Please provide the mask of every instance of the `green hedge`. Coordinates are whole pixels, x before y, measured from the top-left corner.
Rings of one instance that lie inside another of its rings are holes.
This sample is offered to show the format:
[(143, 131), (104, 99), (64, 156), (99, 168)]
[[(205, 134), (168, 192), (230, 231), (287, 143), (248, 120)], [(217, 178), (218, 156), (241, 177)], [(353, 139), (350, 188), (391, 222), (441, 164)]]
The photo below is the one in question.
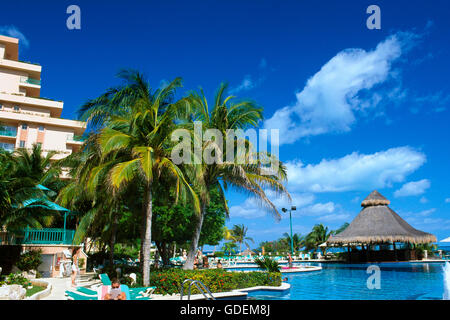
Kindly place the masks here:
[[(167, 294), (180, 293), (181, 286), (182, 282), (186, 279), (200, 280), (204, 285), (208, 287), (211, 292), (223, 292), (232, 290), (257, 286), (281, 286), (281, 273), (256, 272), (232, 272), (221, 269), (201, 270), (164, 269), (160, 270), (152, 270), (151, 274), (150, 285), (157, 287), (155, 294)], [(200, 293), (194, 284), (191, 291), (192, 294)], [(187, 292), (187, 285), (185, 285), (185, 295)]]

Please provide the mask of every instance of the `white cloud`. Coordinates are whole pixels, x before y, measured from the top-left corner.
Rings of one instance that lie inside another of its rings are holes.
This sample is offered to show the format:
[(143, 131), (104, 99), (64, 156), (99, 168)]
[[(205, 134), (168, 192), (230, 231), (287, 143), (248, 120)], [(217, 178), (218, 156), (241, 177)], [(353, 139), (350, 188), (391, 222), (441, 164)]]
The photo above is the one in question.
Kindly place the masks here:
[(18, 28), (12, 25), (8, 25), (10, 26), (0, 26), (0, 34), (4, 34), (3, 35), (12, 37), (17, 38), (19, 39), (19, 43), (24, 47), (28, 48), (29, 46), (29, 42), (28, 40), (23, 33), (18, 30)]
[(416, 170), (426, 162), (426, 156), (422, 153), (415, 150), (409, 147), (398, 147), (370, 154), (362, 154), (355, 152), (338, 159), (328, 160), (324, 159), (318, 164), (314, 165), (310, 164), (306, 165), (299, 161), (287, 162), (286, 164), (288, 171), (288, 183), (289, 189), (299, 192), (310, 192), (314, 193), (323, 192), (333, 192), (369, 190), (380, 188), (391, 187), (394, 182), (403, 182), (407, 176)]
[(414, 196), (423, 194), (430, 186), (430, 181), (427, 179), (421, 179), (423, 180), (412, 182), (410, 182), (403, 185), (399, 190), (395, 191), (394, 196), (397, 197)]
[[(296, 206), (296, 210), (291, 212), (293, 216), (318, 216), (326, 214), (330, 214), (334, 212), (337, 206), (333, 202), (321, 203), (314, 203), (316, 197), (312, 194), (306, 193), (302, 194), (296, 193), (291, 193), (292, 202), (289, 202), (285, 197), (278, 197), (272, 190), (265, 190), (266, 194), (278, 209), (283, 219), (284, 218), (289, 217), (289, 213), (283, 213), (280, 208), (289, 208), (293, 205)], [(230, 217), (238, 217), (252, 219), (267, 216), (267, 211), (263, 208), (261, 208), (260, 202), (254, 198), (248, 198), (240, 205), (230, 207)]]
[(294, 105), (284, 107), (276, 111), (270, 119), (266, 120), (264, 126), (268, 129), (280, 129), (280, 144), (292, 143), (303, 137), (318, 135), (333, 132), (343, 132), (350, 131), (352, 126), (356, 121), (355, 112), (373, 108), (380, 102), (381, 96), (377, 93), (369, 93), (368, 91), (392, 78), (398, 77), (397, 73), (392, 70), (392, 63), (399, 58), (412, 42), (414, 35), (406, 33), (398, 33), (379, 43), (373, 51), (366, 51), (362, 49), (347, 49), (340, 52), (330, 60), (313, 76), (309, 79), (302, 91), (296, 94), (296, 101)]
[(246, 75), (242, 81), (240, 85), (234, 88), (230, 89), (230, 93), (232, 94), (239, 93), (237, 92), (253, 89), (255, 86), (255, 84), (250, 75)]

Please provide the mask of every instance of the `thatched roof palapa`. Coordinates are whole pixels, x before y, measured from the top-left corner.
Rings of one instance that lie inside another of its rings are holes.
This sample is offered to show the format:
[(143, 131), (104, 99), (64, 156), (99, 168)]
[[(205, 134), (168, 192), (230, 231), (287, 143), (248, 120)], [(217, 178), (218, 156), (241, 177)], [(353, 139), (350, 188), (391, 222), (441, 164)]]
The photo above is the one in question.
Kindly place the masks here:
[(411, 226), (389, 207), (390, 201), (383, 196), (378, 191), (374, 191), (360, 204), (363, 208), (360, 212), (346, 229), (340, 233), (329, 238), (327, 244), (366, 243), (367, 244), (397, 242), (410, 243), (414, 244), (436, 242), (437, 240), (434, 235), (416, 229)]

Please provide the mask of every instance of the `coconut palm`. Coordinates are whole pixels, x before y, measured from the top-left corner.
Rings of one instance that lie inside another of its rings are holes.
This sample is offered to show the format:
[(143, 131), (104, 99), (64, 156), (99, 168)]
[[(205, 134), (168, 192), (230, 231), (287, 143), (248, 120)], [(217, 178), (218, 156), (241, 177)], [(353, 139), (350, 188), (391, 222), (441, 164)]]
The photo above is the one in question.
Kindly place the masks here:
[(251, 237), (247, 237), (248, 227), (247, 227), (242, 224), (238, 225), (234, 225), (232, 231), (234, 239), (235, 242), (239, 243), (239, 251), (242, 252), (242, 244), (245, 244), (248, 249), (249, 247), (249, 242), (255, 243), (254, 242), (254, 241)]
[(227, 251), (229, 255), (236, 252), (235, 250), (237, 247), (235, 242), (229, 241), (224, 243), (222, 249), (226, 255)]
[[(326, 227), (322, 224), (318, 224), (313, 227), (313, 228), (311, 232), (306, 236), (306, 247), (309, 248), (314, 248), (316, 251), (318, 247), (319, 249), (319, 245), (327, 241), (329, 237), (333, 234), (333, 231), (328, 231), (328, 227)], [(326, 248), (324, 247), (320, 247), (320, 250), (321, 248), (323, 254), (325, 254)]]
[[(268, 198), (263, 189), (268, 188), (280, 193), (289, 195), (281, 182), (286, 180), (286, 169), (281, 162), (278, 171), (269, 174), (265, 174), (262, 162), (259, 158), (254, 163), (250, 163), (249, 159), (256, 155), (250, 149), (250, 143), (245, 141), (245, 153), (243, 157), (245, 161), (230, 161), (217, 161), (209, 165), (202, 159), (197, 159), (201, 164), (186, 168), (193, 171), (190, 176), (197, 189), (201, 203), (201, 214), (197, 222), (196, 228), (191, 240), (187, 260), (183, 267), (185, 269), (192, 269), (204, 218), (209, 200), (209, 192), (213, 189), (219, 189), (225, 202), (225, 191), (230, 187), (254, 196), (279, 220), (280, 215), (276, 207)], [(194, 122), (198, 121), (202, 123), (202, 130), (213, 129), (220, 130), (226, 146), (228, 130), (245, 130), (252, 127), (256, 127), (262, 118), (262, 108), (250, 100), (234, 101), (234, 96), (226, 96), (227, 85), (221, 84), (211, 106), (208, 102), (203, 92), (190, 94), (189, 100), (192, 111), (189, 119)], [(202, 143), (202, 154), (213, 148), (216, 155), (223, 155), (222, 159), (227, 159), (227, 153), (234, 152), (238, 143), (234, 141), (232, 150), (225, 150), (210, 140)], [(186, 127), (193, 126), (191, 121)]]
[[(292, 237), (293, 246), (294, 250), (298, 250), (305, 245), (305, 243), (306, 237), (298, 233), (294, 233)], [(290, 249), (291, 239), (290, 234), (286, 233), (283, 234), (283, 235)]]
[(13, 154), (15, 161), (15, 177), (32, 179), (36, 185), (40, 184), (52, 190), (57, 190), (63, 185), (59, 177), (61, 173), (61, 169), (58, 165), (53, 165), (51, 158), (58, 152), (54, 151), (50, 151), (45, 154), (40, 144), (34, 144), (31, 150), (23, 149), (16, 150)]
[(230, 240), (235, 241), (235, 238), (232, 230), (227, 228), (228, 227), (223, 227), (223, 238), (226, 240)]
[(25, 201), (31, 198), (39, 199), (45, 197), (43, 191), (36, 187), (40, 177), (39, 176), (31, 177), (24, 174), (27, 167), (20, 156), (15, 156), (11, 153), (0, 150), (0, 225), (10, 229), (19, 229), (26, 226), (30, 226), (38, 228), (42, 228), (42, 223), (49, 222), (46, 221), (41, 209), (37, 209), (25, 208)]
[[(150, 279), (150, 258), (152, 209), (153, 189), (161, 177), (165, 175), (171, 178), (176, 192), (176, 198), (187, 195), (191, 197), (195, 211), (199, 213), (200, 209), (198, 198), (193, 189), (187, 182), (182, 171), (170, 158), (170, 138), (173, 131), (176, 127), (174, 121), (185, 104), (183, 99), (173, 102), (175, 90), (181, 86), (181, 79), (177, 78), (166, 86), (160, 89), (153, 91), (140, 73), (132, 71), (126, 71), (118, 75), (126, 82), (122, 87), (107, 92), (97, 103), (93, 102), (83, 109), (83, 113), (95, 123), (95, 119), (100, 118), (104, 120), (103, 125), (99, 132), (98, 141), (102, 156), (102, 163), (91, 170), (88, 185), (91, 189), (103, 182), (100, 176), (107, 175), (105, 181), (112, 192), (112, 197), (119, 197), (122, 190), (139, 186), (143, 189), (142, 212), (144, 231), (142, 236), (143, 284), (148, 287)], [(102, 114), (102, 104), (107, 100), (105, 106), (112, 112)]]

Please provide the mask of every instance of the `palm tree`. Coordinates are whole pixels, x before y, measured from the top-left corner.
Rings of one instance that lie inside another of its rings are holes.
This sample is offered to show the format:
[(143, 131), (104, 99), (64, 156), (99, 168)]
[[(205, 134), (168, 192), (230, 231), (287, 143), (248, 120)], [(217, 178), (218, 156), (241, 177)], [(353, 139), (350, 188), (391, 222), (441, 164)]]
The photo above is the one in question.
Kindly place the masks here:
[[(305, 246), (306, 237), (298, 233), (294, 233), (292, 237), (293, 239), (293, 246), (294, 250), (298, 250), (302, 247)], [(283, 235), (285, 238), (290, 248), (291, 239), (290, 234), (286, 233), (284, 233)]]
[[(142, 238), (143, 282), (144, 286), (148, 286), (150, 281), (150, 258), (152, 209), (153, 191), (160, 178), (165, 175), (171, 178), (175, 186), (176, 198), (180, 195), (184, 197), (188, 194), (191, 198), (196, 212), (200, 212), (198, 197), (192, 188), (187, 182), (182, 171), (170, 158), (170, 138), (173, 131), (176, 127), (174, 121), (185, 104), (184, 99), (173, 102), (175, 90), (181, 86), (181, 79), (177, 78), (166, 86), (160, 89), (153, 91), (140, 73), (132, 71), (126, 71), (118, 74), (125, 82), (125, 86), (109, 91), (96, 101), (91, 101), (82, 109), (85, 116), (95, 122), (98, 117), (104, 119), (103, 126), (100, 130), (98, 140), (102, 156), (102, 163), (91, 170), (88, 187), (95, 188), (101, 181), (100, 176), (107, 175), (105, 181), (112, 192), (112, 197), (118, 197), (121, 191), (139, 185), (143, 192), (142, 208), (143, 233)], [(106, 108), (106, 112), (102, 112), (102, 106)]]
[(226, 240), (230, 240), (235, 241), (235, 236), (234, 238), (233, 230), (228, 229), (227, 227), (223, 227), (223, 238)]
[[(269, 175), (264, 175), (261, 161), (259, 160), (254, 164), (242, 164), (237, 161), (219, 162), (208, 164), (201, 158), (201, 164), (189, 167), (188, 170), (192, 170), (191, 179), (196, 185), (201, 203), (201, 214), (197, 222), (196, 228), (191, 240), (187, 260), (183, 267), (185, 269), (192, 269), (204, 218), (209, 200), (210, 189), (219, 189), (225, 202), (225, 192), (229, 186), (253, 195), (263, 203), (278, 220), (280, 215), (274, 204), (267, 197), (263, 188), (267, 188), (289, 195), (281, 182), (286, 180), (286, 169), (281, 163), (277, 171)], [(203, 92), (191, 94), (189, 98), (192, 113), (190, 117), (190, 121), (201, 121), (203, 130), (214, 129), (219, 130), (226, 143), (228, 130), (245, 130), (251, 127), (256, 127), (262, 118), (262, 109), (253, 102), (247, 100), (234, 102), (233, 96), (225, 96), (227, 85), (221, 84), (216, 95), (211, 108)], [(202, 144), (202, 152), (214, 146), (213, 142), (207, 141)], [(245, 156), (246, 160), (253, 156), (248, 150), (250, 143), (246, 141), (247, 152)], [(220, 152), (226, 160), (227, 151), (219, 148), (214, 152)], [(185, 125), (192, 130), (192, 122)], [(227, 152), (234, 152), (237, 144), (234, 142), (234, 149)]]
[(348, 221), (347, 223), (346, 221), (342, 226), (337, 229), (338, 230), (333, 231), (333, 235), (338, 234), (345, 230), (349, 225)]
[(16, 150), (13, 154), (16, 164), (15, 173), (18, 178), (28, 178), (33, 180), (36, 184), (40, 184), (50, 189), (56, 189), (62, 184), (59, 178), (61, 171), (59, 167), (51, 164), (51, 159), (57, 152), (52, 150), (45, 155), (40, 144), (34, 144), (31, 150), (21, 149)]
[[(44, 225), (51, 225), (53, 216), (48, 210), (40, 208), (41, 199), (48, 200), (48, 195), (44, 193), (41, 189), (37, 187), (40, 184), (46, 184), (55, 187), (60, 184), (59, 179), (59, 169), (55, 166), (51, 164), (50, 159), (55, 153), (51, 152), (42, 157), (42, 151), (40, 146), (34, 145), (30, 153), (27, 149), (20, 149), (15, 151), (11, 154), (2, 150), (0, 152), (0, 224), (13, 229), (18, 229), (26, 226), (30, 226), (40, 228)], [(37, 199), (34, 204), (33, 208), (26, 206), (26, 201), (30, 199)]]
[(231, 242), (225, 242), (222, 249), (226, 255), (227, 251), (229, 255), (232, 255), (230, 254), (235, 253), (236, 245), (234, 242), (230, 241)]
[[(319, 249), (319, 245), (327, 241), (329, 237), (333, 234), (333, 231), (328, 231), (328, 227), (326, 227), (322, 224), (318, 224), (313, 227), (313, 228), (311, 232), (306, 236), (306, 244), (307, 248), (314, 248), (316, 251), (318, 247)], [(321, 250), (324, 255), (325, 253), (326, 248), (322, 247), (320, 247)]]
[(239, 251), (242, 252), (242, 244), (245, 244), (249, 249), (249, 245), (248, 241), (254, 243), (254, 241), (251, 237), (247, 237), (248, 227), (247, 227), (242, 224), (240, 225), (234, 225), (232, 232), (234, 236), (235, 242), (239, 243)]

